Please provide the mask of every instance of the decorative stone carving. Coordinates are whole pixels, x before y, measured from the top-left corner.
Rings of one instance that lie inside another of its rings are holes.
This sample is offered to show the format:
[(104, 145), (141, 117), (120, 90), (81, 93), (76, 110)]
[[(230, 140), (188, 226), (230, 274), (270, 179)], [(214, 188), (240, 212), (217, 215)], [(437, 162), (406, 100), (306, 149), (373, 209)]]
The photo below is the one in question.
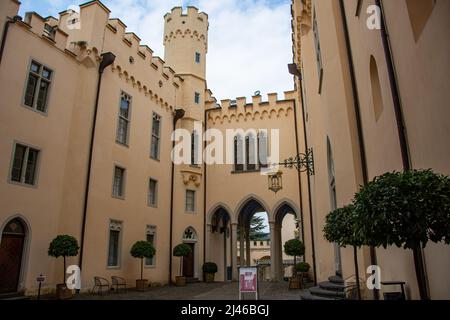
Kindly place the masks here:
[(198, 187), (202, 184), (201, 183), (202, 174), (198, 172), (189, 170), (183, 170), (185, 171), (181, 171), (181, 173), (183, 177), (183, 183), (187, 186), (191, 183), (197, 187)]

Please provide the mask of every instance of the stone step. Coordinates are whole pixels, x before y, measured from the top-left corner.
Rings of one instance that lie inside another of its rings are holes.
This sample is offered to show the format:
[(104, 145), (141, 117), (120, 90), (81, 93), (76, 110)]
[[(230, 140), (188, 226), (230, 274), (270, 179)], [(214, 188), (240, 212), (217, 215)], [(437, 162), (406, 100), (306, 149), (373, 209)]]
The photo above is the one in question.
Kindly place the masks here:
[(197, 283), (201, 281), (197, 278), (186, 278), (186, 283)]
[(332, 301), (337, 300), (337, 299), (330, 297), (326, 297), (318, 296), (311, 294), (312, 293), (308, 291), (306, 292), (301, 294), (300, 296), (302, 300), (317, 300), (328, 301)]
[(312, 287), (314, 288), (310, 288), (309, 290), (312, 295), (315, 295), (323, 297), (339, 299), (344, 299), (346, 298), (346, 294), (343, 292), (328, 290), (323, 289), (319, 287)]
[(27, 297), (22, 294), (16, 293), (2, 293), (4, 294), (0, 294), (0, 300), (30, 300), (30, 297)]
[(344, 284), (345, 283), (335, 283), (327, 281), (319, 283), (319, 287), (322, 289), (326, 290), (342, 292), (345, 291), (346, 287)]
[(337, 284), (344, 284), (344, 281), (342, 277), (338, 276), (331, 276), (328, 278), (329, 282)]

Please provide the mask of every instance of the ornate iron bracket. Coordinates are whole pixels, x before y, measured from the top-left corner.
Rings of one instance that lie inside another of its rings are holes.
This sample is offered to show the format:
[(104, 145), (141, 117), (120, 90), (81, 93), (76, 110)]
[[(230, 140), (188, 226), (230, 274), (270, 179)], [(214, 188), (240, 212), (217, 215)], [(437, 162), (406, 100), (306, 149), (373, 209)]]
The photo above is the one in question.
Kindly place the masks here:
[(294, 157), (291, 157), (287, 159), (280, 163), (279, 164), (280, 166), (284, 166), (286, 168), (291, 169), (295, 168), (297, 170), (301, 172), (307, 172), (309, 176), (313, 176), (315, 174), (314, 163), (314, 156), (312, 148), (309, 148), (304, 154), (302, 153)]

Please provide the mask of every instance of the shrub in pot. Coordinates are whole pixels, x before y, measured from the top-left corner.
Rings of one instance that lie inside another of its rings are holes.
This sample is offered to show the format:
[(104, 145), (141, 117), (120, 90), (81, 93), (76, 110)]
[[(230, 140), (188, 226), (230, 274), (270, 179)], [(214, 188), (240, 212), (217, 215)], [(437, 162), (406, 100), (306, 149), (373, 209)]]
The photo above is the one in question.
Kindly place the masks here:
[(57, 258), (62, 256), (64, 260), (63, 267), (64, 265), (64, 272), (63, 283), (57, 284), (56, 293), (57, 299), (67, 299), (71, 298), (73, 294), (72, 290), (68, 289), (66, 283), (66, 257), (70, 257), (78, 255), (79, 248), (77, 240), (73, 237), (68, 235), (59, 235), (54, 239), (53, 239), (49, 246), (48, 255)]
[(192, 248), (188, 245), (183, 243), (178, 245), (173, 249), (173, 255), (177, 257), (180, 257), (180, 276), (176, 276), (176, 285), (179, 286), (185, 286), (186, 284), (186, 280), (184, 276), (183, 275), (183, 258), (189, 256), (192, 252)]
[(148, 281), (147, 279), (143, 279), (143, 272), (144, 258), (151, 258), (153, 257), (155, 253), (155, 249), (151, 243), (147, 241), (138, 241), (133, 245), (131, 250), (130, 252), (133, 257), (141, 259), (141, 278), (136, 280), (136, 286), (137, 290), (143, 291), (144, 290), (148, 287)]
[(205, 276), (205, 282), (209, 283), (214, 282), (215, 273), (217, 273), (218, 269), (217, 265), (215, 263), (211, 262), (206, 262), (203, 266), (203, 272)]

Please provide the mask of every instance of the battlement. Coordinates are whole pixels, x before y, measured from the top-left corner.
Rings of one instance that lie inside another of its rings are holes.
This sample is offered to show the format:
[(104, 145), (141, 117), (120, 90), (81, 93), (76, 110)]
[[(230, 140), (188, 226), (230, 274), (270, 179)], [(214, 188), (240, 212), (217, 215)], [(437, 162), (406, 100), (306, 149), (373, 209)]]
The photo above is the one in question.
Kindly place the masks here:
[[(288, 91), (284, 92), (284, 99), (280, 100), (279, 101), (277, 93), (269, 93), (267, 101), (263, 101), (261, 95), (256, 95), (252, 97), (252, 103), (247, 103), (247, 97), (239, 97), (234, 100), (227, 99), (221, 100), (221, 104), (211, 110), (208, 114), (208, 121), (212, 121), (214, 125), (217, 122), (222, 123), (226, 120), (229, 124), (233, 121), (252, 121), (275, 117), (288, 116), (293, 112), (295, 105), (295, 91)], [(213, 98), (211, 102), (211, 106), (215, 99)]]
[(178, 38), (185, 38), (189, 37), (203, 42), (207, 51), (209, 22), (207, 13), (199, 12), (199, 9), (193, 6), (188, 6), (186, 12), (183, 12), (182, 7), (174, 7), (171, 11), (164, 16), (165, 23), (164, 32), (164, 45)]

